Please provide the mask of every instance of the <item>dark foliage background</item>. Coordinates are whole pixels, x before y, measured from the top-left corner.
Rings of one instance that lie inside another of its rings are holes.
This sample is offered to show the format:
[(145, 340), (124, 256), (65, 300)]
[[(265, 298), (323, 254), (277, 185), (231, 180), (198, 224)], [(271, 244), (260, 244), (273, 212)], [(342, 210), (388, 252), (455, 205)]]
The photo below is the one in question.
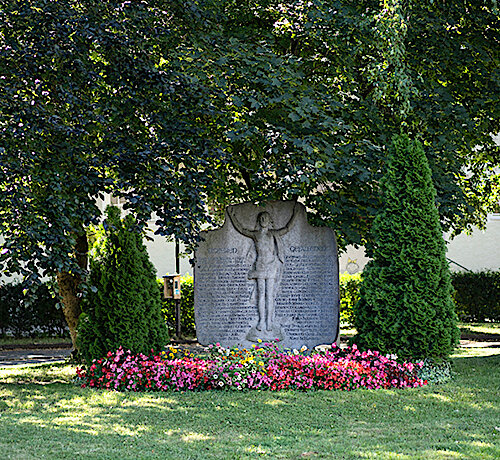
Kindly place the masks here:
[(493, 321), (500, 321), (500, 272), (486, 271), (481, 272), (460, 272), (452, 273), (452, 281), (454, 292), (453, 296), (456, 306), (458, 317), (463, 321), (482, 322), (486, 320)]
[(69, 337), (68, 331), (64, 316), (57, 297), (53, 295), (47, 284), (43, 284), (38, 287), (35, 292), (36, 296), (32, 299), (32, 291), (25, 292), (22, 283), (11, 283), (0, 285), (0, 336), (5, 337), (7, 334), (16, 338), (27, 337), (40, 337), (45, 336), (56, 337)]

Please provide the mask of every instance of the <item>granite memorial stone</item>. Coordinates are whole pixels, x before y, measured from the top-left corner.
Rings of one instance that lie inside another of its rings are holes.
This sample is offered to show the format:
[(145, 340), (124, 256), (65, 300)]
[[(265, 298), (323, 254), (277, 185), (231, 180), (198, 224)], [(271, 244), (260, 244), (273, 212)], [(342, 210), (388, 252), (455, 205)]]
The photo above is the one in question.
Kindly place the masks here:
[(339, 320), (339, 287), (337, 246), (333, 231), (325, 227), (314, 227), (308, 224), (304, 206), (290, 201), (269, 203), (264, 209), (248, 203), (227, 207), (224, 225), (219, 229), (202, 233), (202, 240), (195, 254), (194, 286), (195, 318), (198, 341), (204, 345), (218, 342), (225, 347), (236, 346), (248, 347), (259, 342), (279, 341), (286, 348), (313, 347), (320, 344), (330, 344), (337, 339)]

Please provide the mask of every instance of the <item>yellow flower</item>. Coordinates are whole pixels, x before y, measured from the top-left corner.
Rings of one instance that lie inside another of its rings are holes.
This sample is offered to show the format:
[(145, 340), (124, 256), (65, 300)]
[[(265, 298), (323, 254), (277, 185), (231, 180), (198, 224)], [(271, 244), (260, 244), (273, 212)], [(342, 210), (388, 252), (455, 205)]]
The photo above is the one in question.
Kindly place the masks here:
[(264, 366), (264, 362), (261, 361), (258, 363), (260, 366)]
[(257, 339), (258, 343), (262, 343), (262, 339), (258, 339), (258, 341)]

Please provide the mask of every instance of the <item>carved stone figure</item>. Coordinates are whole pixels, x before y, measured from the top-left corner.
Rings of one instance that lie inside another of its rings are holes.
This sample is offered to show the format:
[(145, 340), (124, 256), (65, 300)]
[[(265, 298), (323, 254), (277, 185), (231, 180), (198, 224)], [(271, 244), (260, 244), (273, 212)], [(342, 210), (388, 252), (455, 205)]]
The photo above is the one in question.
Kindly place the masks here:
[(246, 340), (253, 341), (260, 339), (274, 340), (283, 338), (280, 325), (275, 323), (275, 298), (283, 274), (284, 254), (283, 243), (281, 239), (292, 227), (297, 214), (297, 206), (294, 205), (292, 216), (286, 225), (279, 229), (275, 229), (271, 215), (266, 210), (258, 214), (255, 229), (245, 228), (237, 218), (232, 207), (228, 207), (228, 214), (234, 227), (238, 232), (254, 241), (256, 254), (256, 259), (251, 269), (248, 273), (248, 279), (255, 280), (257, 291), (257, 304), (259, 317), (257, 325), (248, 332)]

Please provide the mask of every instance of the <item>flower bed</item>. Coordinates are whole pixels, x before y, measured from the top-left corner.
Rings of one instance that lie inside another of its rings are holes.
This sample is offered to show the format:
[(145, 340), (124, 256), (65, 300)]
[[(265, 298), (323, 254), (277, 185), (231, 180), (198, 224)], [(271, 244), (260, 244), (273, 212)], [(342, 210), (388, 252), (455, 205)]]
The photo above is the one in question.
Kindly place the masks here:
[(235, 390), (250, 389), (272, 390), (291, 389), (307, 390), (314, 389), (334, 389), (351, 390), (361, 388), (373, 389), (382, 388), (407, 388), (423, 386), (426, 382), (416, 376), (423, 363), (398, 363), (395, 356), (384, 356), (376, 351), (360, 352), (355, 345), (351, 348), (341, 349), (333, 345), (329, 350), (307, 354), (304, 346), (303, 350), (283, 351), (273, 344), (262, 344), (249, 350), (236, 348), (226, 349), (217, 344), (209, 347), (207, 358), (198, 358), (188, 353), (183, 354), (173, 347), (158, 355), (134, 355), (121, 348), (115, 352), (109, 352), (106, 359), (94, 360), (89, 369), (78, 369), (77, 374), (82, 387), (101, 388), (120, 391), (168, 391), (231, 389)]

